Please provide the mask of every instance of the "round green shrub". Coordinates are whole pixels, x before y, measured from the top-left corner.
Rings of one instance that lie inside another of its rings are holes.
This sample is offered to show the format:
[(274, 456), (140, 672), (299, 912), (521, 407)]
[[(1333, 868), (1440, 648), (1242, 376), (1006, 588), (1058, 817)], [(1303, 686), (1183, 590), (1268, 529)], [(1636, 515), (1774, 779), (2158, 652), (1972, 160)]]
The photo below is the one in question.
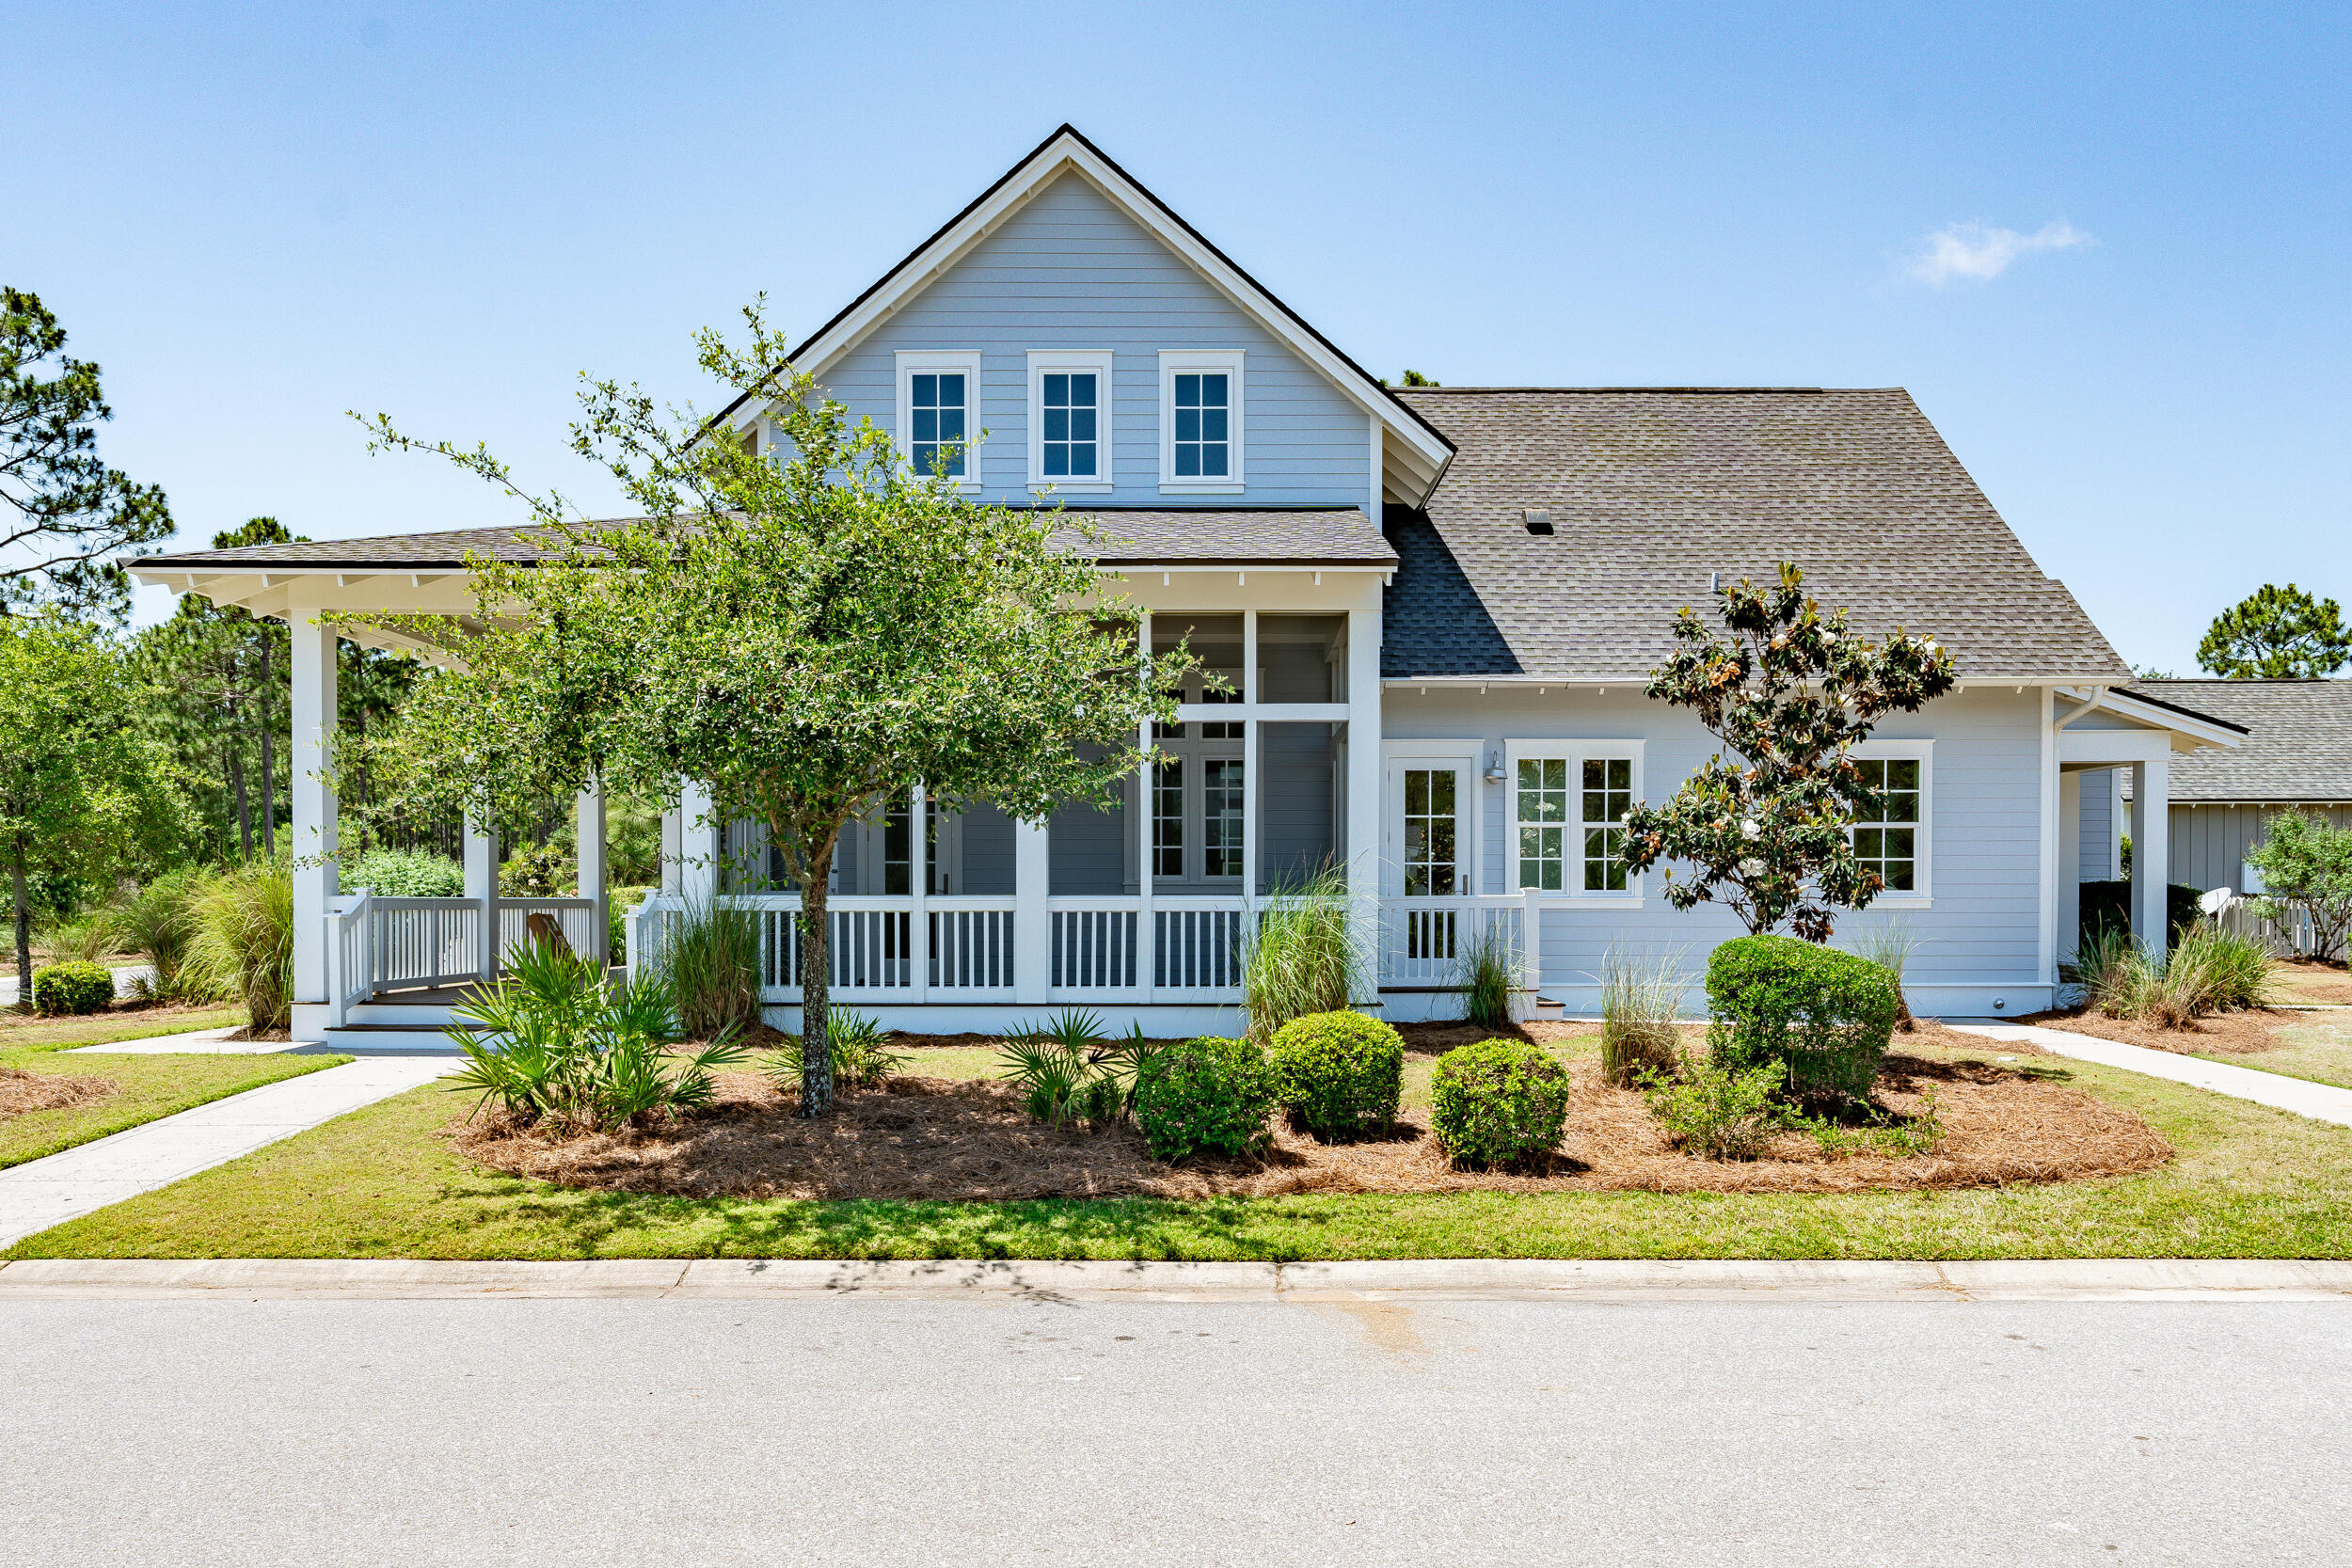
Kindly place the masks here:
[(101, 1010), (111, 1003), (115, 994), (113, 974), (107, 968), (95, 962), (72, 961), (39, 968), (33, 974), (32, 999), (35, 1010), (47, 1015), (86, 1014)]
[(1263, 1144), (1276, 1099), (1274, 1074), (1262, 1049), (1247, 1041), (1205, 1037), (1152, 1052), (1138, 1068), (1133, 1111), (1153, 1158), (1173, 1161), (1199, 1152), (1243, 1154)]
[(1860, 957), (1797, 939), (1769, 935), (1740, 938), (1722, 943), (1709, 958), (1706, 989), (1719, 1026), (1714, 1032), (1715, 1051), (1734, 1069), (1779, 1062), (1787, 1068), (1786, 1092), (1798, 1101), (1821, 1097), (1853, 1101), (1867, 1098), (1889, 1043), (1900, 1005), (1897, 983), (1887, 969)]
[(1392, 1125), (1401, 1093), (1404, 1042), (1394, 1028), (1361, 1012), (1343, 1010), (1307, 1015), (1285, 1023), (1275, 1033), (1269, 1053), (1279, 1103), (1306, 1130), (1325, 1142)]
[(1555, 1149), (1563, 1132), (1571, 1085), (1569, 1071), (1547, 1051), (1528, 1041), (1499, 1037), (1450, 1051), (1438, 1060), (1432, 1081), (1432, 1131), (1454, 1162), (1470, 1166), (1510, 1168), (1529, 1164)]

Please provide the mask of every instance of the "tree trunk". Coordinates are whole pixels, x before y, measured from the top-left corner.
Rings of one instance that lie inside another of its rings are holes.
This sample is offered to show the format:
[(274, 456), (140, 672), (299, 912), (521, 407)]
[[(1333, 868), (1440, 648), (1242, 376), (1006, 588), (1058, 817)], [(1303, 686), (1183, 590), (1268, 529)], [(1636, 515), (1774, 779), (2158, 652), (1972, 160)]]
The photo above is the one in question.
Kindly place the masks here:
[(241, 860), (250, 860), (252, 848), (251, 820), (245, 780), (242, 746), (232, 737), (230, 754), (230, 771), (234, 797)]
[(30, 917), (24, 842), (21, 833), (15, 840), (11, 863), (13, 906), (13, 939), (18, 978), (17, 1011), (29, 1013), (33, 1007), (30, 945)]
[(803, 1018), (802, 1040), (803, 1073), (801, 1114), (804, 1117), (821, 1116), (831, 1108), (834, 1096), (833, 1066), (829, 1039), (829, 885), (836, 841), (829, 842), (812, 863), (802, 888), (802, 908), (798, 917), (802, 939), (800, 972)]

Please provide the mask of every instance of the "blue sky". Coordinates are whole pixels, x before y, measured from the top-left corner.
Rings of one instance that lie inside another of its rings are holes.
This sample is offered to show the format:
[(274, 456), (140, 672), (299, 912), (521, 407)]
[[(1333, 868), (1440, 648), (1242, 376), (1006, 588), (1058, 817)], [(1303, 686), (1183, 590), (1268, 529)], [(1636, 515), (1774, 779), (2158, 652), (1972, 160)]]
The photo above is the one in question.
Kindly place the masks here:
[(764, 289), (787, 329), (809, 331), (1066, 118), (1363, 363), (1457, 383), (1898, 385), (1909, 387), (2047, 571), (2068, 582), (2128, 659), (2188, 672), (2210, 616), (2267, 579), (2352, 597), (2345, 450), (2351, 409), (2352, 8), (1435, 7), (358, 7), (279, 11), (11, 4), (12, 149), (0, 277), (40, 293), (107, 375), (110, 460), (166, 487), (190, 543), (262, 512), (317, 538), (502, 521), (512, 505), (421, 458), (369, 457), (344, 409), (385, 410), (414, 433), (488, 442), (532, 483), (605, 499), (563, 444), (576, 373), (588, 369), (696, 399), (689, 338)]

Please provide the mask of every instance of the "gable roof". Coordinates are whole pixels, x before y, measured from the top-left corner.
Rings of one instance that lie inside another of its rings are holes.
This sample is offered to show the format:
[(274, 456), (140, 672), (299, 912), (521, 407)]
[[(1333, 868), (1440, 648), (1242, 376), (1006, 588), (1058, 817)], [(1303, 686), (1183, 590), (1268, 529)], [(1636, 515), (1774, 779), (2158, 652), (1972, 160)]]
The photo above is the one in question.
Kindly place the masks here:
[(2352, 680), (2237, 680), (2199, 678), (2136, 682), (2126, 694), (2201, 714), (2245, 728), (2248, 736), (2238, 748), (2175, 754), (2169, 764), (2169, 799), (2178, 803), (2352, 803)]
[[(1781, 560), (1796, 561), (1821, 604), (1850, 610), (1856, 629), (1876, 637), (1900, 626), (1950, 649), (1962, 680), (2126, 682), (2131, 673), (2062, 584), (2043, 575), (1904, 389), (1500, 388), (1406, 389), (1399, 394), (1457, 444), (1457, 455), (1422, 509), (1389, 508), (1389, 531), (1403, 562), (1387, 594), (1382, 671), (1389, 677), (1503, 676), (1632, 683), (1665, 657), (1677, 611), (1708, 603), (1712, 577), (1767, 578)], [(1548, 511), (1553, 534), (1530, 534), (1523, 513)]]
[[(820, 377), (824, 368), (1049, 183), (1068, 170), (1078, 173), (1295, 352), (1383, 422), (1385, 467), (1399, 494), (1425, 497), (1454, 453), (1452, 444), (1420, 411), (1371, 374), (1067, 122), (804, 341), (795, 357), (801, 368)], [(754, 393), (745, 392), (712, 420), (740, 429), (758, 415)]]

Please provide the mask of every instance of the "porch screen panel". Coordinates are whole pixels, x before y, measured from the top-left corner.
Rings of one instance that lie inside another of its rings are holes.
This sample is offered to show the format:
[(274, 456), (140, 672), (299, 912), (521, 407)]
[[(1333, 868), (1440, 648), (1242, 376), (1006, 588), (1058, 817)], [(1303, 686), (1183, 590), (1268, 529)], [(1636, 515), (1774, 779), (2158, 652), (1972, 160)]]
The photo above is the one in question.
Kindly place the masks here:
[(1262, 722), (1259, 727), (1259, 787), (1252, 792), (1258, 828), (1259, 863), (1256, 891), (1267, 895), (1300, 886), (1323, 868), (1343, 865), (1337, 824), (1343, 819), (1341, 724), (1323, 722)]

